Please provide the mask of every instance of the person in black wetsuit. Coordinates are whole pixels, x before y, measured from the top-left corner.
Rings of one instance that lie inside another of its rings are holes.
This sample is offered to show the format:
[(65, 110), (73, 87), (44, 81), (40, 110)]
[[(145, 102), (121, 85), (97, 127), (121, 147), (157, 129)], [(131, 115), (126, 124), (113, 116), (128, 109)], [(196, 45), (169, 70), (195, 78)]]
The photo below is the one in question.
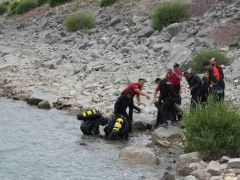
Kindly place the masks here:
[(159, 85), (160, 93), (158, 104), (158, 114), (156, 122), (155, 128), (159, 126), (160, 125), (166, 127), (167, 125), (167, 120), (172, 120), (170, 121), (175, 122), (176, 120), (176, 110), (175, 103), (177, 102), (178, 98), (178, 96), (173, 87), (168, 81), (167, 79), (162, 79)]
[(123, 116), (113, 116), (113, 118), (108, 122), (107, 126), (105, 126), (104, 130), (105, 134), (103, 135), (101, 135), (101, 137), (113, 140), (128, 139), (129, 127), (129, 121)]
[(94, 110), (89, 110), (80, 114), (77, 115), (77, 119), (82, 121), (80, 128), (84, 135), (93, 135), (97, 136), (100, 135), (99, 128), (100, 125), (104, 126), (108, 123), (108, 119), (103, 117), (100, 112), (96, 111), (98, 110), (92, 109)]

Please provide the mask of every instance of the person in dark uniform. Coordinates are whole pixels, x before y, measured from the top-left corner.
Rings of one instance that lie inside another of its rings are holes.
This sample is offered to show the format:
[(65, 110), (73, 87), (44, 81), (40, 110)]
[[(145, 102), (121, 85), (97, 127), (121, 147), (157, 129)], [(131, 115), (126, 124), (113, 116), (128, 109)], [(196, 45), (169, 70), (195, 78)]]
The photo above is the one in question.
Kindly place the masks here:
[(212, 76), (211, 83), (212, 87), (211, 90), (211, 94), (212, 94), (214, 99), (216, 102), (220, 102), (223, 101), (224, 97), (224, 92), (223, 88), (219, 85), (217, 80), (213, 77)]
[(160, 92), (160, 93), (158, 104), (158, 114), (156, 123), (155, 127), (157, 127), (160, 125), (165, 126), (163, 127), (167, 126), (167, 120), (172, 120), (170, 121), (175, 122), (176, 120), (176, 110), (175, 103), (177, 102), (178, 96), (174, 88), (171, 84), (167, 79), (162, 79), (159, 86)]
[(108, 123), (108, 119), (103, 117), (101, 113), (98, 111), (94, 109), (90, 110), (89, 110), (77, 115), (77, 119), (82, 121), (80, 128), (84, 135), (93, 135), (97, 136), (100, 135), (99, 128), (100, 125), (104, 126)]
[(133, 93), (130, 89), (127, 93), (123, 93), (117, 100), (115, 103), (114, 108), (114, 114), (119, 116), (123, 116), (128, 120), (129, 120), (129, 116), (126, 111), (128, 107), (130, 108), (134, 108), (130, 106), (132, 106), (131, 100), (133, 96)]
[(201, 80), (199, 76), (194, 73), (186, 71), (185, 73), (184, 71), (184, 76), (186, 79), (189, 85), (189, 88), (191, 92), (191, 107), (194, 108), (195, 108), (196, 103), (200, 102), (199, 101), (199, 92), (201, 85)]
[(203, 105), (207, 102), (211, 87), (210, 86), (208, 82), (208, 77), (206, 76), (205, 75), (202, 79), (202, 81), (199, 93), (200, 101), (201, 104)]
[(129, 109), (129, 117), (130, 129), (130, 133), (132, 129), (133, 113), (133, 109), (135, 109), (139, 112), (140, 112), (140, 108), (139, 108), (134, 105), (134, 101), (133, 99), (135, 95), (136, 95), (138, 103), (138, 105), (141, 105), (140, 96), (144, 96), (148, 99), (150, 99), (150, 96), (143, 92), (142, 89), (143, 86), (146, 81), (147, 80), (143, 79), (140, 78), (137, 83), (133, 83), (126, 87), (123, 91), (121, 95), (126, 94), (130, 91), (134, 92), (133, 93), (133, 95), (131, 99), (130, 98)]
[(108, 122), (107, 126), (105, 126), (104, 130), (105, 134), (101, 135), (101, 137), (113, 140), (128, 139), (129, 127), (129, 121), (123, 116), (113, 116), (113, 118)]

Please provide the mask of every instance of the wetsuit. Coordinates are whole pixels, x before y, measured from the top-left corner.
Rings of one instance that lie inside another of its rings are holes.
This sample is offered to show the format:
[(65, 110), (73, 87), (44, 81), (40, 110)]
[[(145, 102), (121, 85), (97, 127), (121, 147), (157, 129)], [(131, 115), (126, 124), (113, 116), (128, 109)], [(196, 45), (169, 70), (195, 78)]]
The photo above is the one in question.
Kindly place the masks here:
[(78, 114), (77, 117), (77, 119), (82, 121), (81, 126), (80, 124), (80, 128), (84, 135), (98, 135), (100, 134), (99, 130), (99, 126), (101, 125), (103, 126), (107, 124), (108, 123), (108, 119), (101, 117), (103, 116), (99, 113), (95, 114), (91, 116), (87, 116), (85, 118), (82, 114)]
[(162, 80), (160, 84), (160, 93), (161, 91), (159, 98), (159, 106), (157, 118), (156, 125), (154, 126), (159, 126), (157, 125), (162, 124), (167, 123), (168, 117), (173, 121), (177, 120), (176, 119), (176, 111), (175, 104), (178, 98), (178, 96), (173, 87), (166, 79), (164, 80)]
[(128, 120), (129, 118), (129, 117), (126, 111), (127, 107), (131, 108), (132, 105), (131, 100), (133, 98), (128, 98), (126, 94), (124, 92), (117, 100), (115, 103), (114, 108), (114, 114), (117, 115), (121, 115), (127, 118)]
[(122, 139), (126, 139), (128, 138), (129, 126), (129, 122), (125, 119), (123, 117), (123, 123), (120, 129), (118, 130), (120, 131), (116, 131), (114, 128), (116, 122), (119, 117), (120, 116), (117, 116), (113, 117), (108, 123), (106, 127), (105, 125), (104, 131), (106, 135), (107, 139), (116, 140)]
[(207, 84), (201, 84), (200, 91), (199, 90), (200, 103), (202, 104), (206, 103), (209, 95), (210, 89), (210, 88), (209, 84), (205, 83)]

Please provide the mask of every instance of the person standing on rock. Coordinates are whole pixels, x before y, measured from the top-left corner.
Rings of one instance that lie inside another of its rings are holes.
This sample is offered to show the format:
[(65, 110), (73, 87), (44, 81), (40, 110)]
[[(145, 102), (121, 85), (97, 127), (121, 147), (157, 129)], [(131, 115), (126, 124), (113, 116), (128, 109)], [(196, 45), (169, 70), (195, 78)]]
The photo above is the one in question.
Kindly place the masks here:
[(159, 125), (162, 126), (167, 127), (167, 120), (171, 120), (174, 125), (176, 122), (176, 117), (177, 111), (176, 113), (175, 103), (177, 102), (178, 96), (174, 89), (172, 85), (168, 80), (166, 77), (165, 79), (161, 80), (159, 87), (160, 93), (158, 104), (158, 113), (155, 127), (156, 129)]
[(137, 83), (133, 83), (126, 87), (123, 91), (121, 95), (126, 94), (130, 91), (134, 92), (133, 93), (133, 95), (129, 103), (129, 116), (130, 130), (131, 133), (132, 129), (133, 113), (133, 109), (135, 109), (139, 112), (140, 112), (140, 108), (136, 107), (134, 104), (134, 99), (133, 99), (136, 94), (137, 102), (138, 100), (138, 105), (142, 105), (141, 104), (140, 96), (144, 96), (148, 99), (150, 99), (150, 96), (143, 92), (142, 89), (143, 86), (146, 81), (145, 79), (140, 78)]
[(207, 61), (203, 63), (204, 71), (205, 69), (208, 73), (208, 76), (209, 84), (211, 84), (211, 81), (214, 77), (217, 81), (218, 83), (220, 80), (220, 73), (217, 67), (216, 66), (212, 66), (210, 62), (208, 61)]
[(205, 75), (202, 79), (202, 81), (199, 93), (200, 99), (200, 103), (203, 105), (207, 102), (211, 87), (210, 86), (208, 82), (208, 77), (206, 76)]
[(186, 79), (189, 85), (189, 88), (191, 92), (191, 108), (194, 108), (195, 106), (199, 101), (200, 95), (199, 97), (199, 92), (201, 85), (201, 80), (199, 76), (194, 73), (186, 71), (185, 71), (183, 75)]
[(175, 63), (173, 67), (174, 68), (169, 78), (169, 79), (175, 90), (178, 95), (180, 96), (181, 83), (182, 77), (182, 72), (181, 72), (179, 64)]
[(114, 114), (117, 116), (124, 116), (129, 122), (129, 116), (126, 111), (128, 107), (131, 108), (133, 108), (131, 103), (131, 100), (133, 96), (133, 91), (130, 90), (126, 93), (122, 93), (120, 97), (117, 100), (114, 105)]
[(210, 63), (212, 66), (217, 68), (219, 72), (220, 76), (220, 79), (218, 83), (223, 89), (224, 91), (225, 89), (225, 85), (224, 76), (223, 69), (219, 64), (218, 66), (216, 58), (212, 57), (214, 58), (211, 58)]

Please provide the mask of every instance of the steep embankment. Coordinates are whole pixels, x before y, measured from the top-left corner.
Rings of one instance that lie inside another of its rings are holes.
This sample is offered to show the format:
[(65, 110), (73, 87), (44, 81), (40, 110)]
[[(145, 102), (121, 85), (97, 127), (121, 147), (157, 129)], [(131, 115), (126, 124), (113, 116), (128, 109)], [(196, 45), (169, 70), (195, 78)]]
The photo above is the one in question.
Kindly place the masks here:
[[(176, 61), (184, 66), (190, 61), (193, 54), (200, 49), (208, 47), (217, 46), (228, 53), (229, 58), (233, 61), (233, 65), (226, 68), (226, 79), (230, 81), (226, 94), (239, 105), (239, 89), (231, 85), (234, 79), (240, 76), (239, 67), (240, 58), (239, 41), (235, 41), (238, 33), (229, 33), (228, 43), (223, 43), (224, 37), (220, 32), (226, 27), (237, 26), (240, 16), (240, 3), (236, 1), (223, 1), (227, 3), (212, 1), (205, 1), (213, 5), (206, 7), (201, 3), (195, 2), (190, 13), (204, 16), (187, 18), (185, 22), (172, 24), (160, 33), (152, 31), (150, 17), (153, 9), (156, 5), (156, 1), (149, 1), (145, 0), (128, 2), (124, 0), (106, 8), (100, 8), (97, 2), (75, 2), (54, 8), (43, 6), (16, 18), (1, 19), (0, 26), (5, 33), (1, 38), (0, 47), (1, 95), (10, 97), (21, 98), (33, 96), (41, 96), (45, 99), (54, 102), (58, 100), (61, 104), (71, 104), (76, 110), (80, 107), (95, 107), (105, 112), (111, 112), (113, 104), (123, 87), (130, 81), (135, 81), (140, 77), (147, 78), (146, 91), (150, 94), (153, 90), (153, 81), (156, 77), (163, 76), (167, 67), (171, 67)], [(82, 10), (95, 12), (97, 20), (96, 28), (91, 30), (90, 35), (84, 34), (80, 31), (73, 33), (66, 32), (63, 26), (63, 21), (66, 15)], [(147, 100), (143, 118), (154, 119), (155, 107)], [(188, 101), (189, 94), (184, 85), (183, 91), (184, 103)]]

